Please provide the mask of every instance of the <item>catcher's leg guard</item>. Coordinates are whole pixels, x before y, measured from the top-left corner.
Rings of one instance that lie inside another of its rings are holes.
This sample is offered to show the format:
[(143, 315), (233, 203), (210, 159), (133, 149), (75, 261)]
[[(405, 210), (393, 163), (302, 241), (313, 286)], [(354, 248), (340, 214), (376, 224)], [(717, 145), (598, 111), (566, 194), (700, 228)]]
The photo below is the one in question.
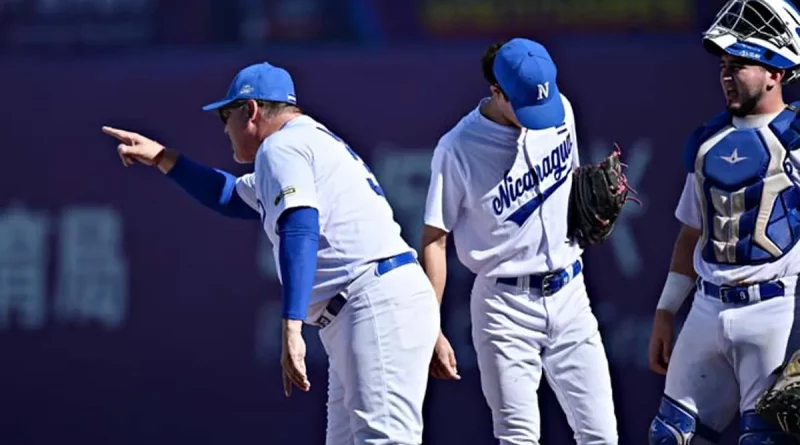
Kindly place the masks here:
[(690, 445), (693, 437), (697, 436), (713, 443), (718, 442), (720, 434), (701, 424), (696, 415), (665, 395), (662, 399), (657, 415), (651, 423), (649, 430), (649, 445)]
[(663, 397), (657, 415), (653, 420), (649, 429), (649, 445), (688, 445), (695, 431), (697, 423), (697, 417), (667, 397)]
[(777, 445), (800, 445), (800, 439), (776, 429), (758, 415), (754, 410), (742, 412), (740, 423), (740, 432), (739, 445), (760, 445), (764, 444)]

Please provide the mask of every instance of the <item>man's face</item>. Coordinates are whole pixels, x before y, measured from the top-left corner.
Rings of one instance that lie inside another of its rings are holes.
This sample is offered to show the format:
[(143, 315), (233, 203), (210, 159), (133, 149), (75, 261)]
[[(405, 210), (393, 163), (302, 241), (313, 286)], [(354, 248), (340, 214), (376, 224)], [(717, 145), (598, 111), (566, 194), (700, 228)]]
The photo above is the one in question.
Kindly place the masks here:
[(255, 101), (237, 101), (230, 105), (219, 110), (218, 113), (224, 124), (225, 124), (224, 131), (231, 141), (234, 160), (239, 163), (253, 163), (260, 144), (257, 135), (257, 127), (254, 122), (255, 110), (257, 106)]
[(721, 57), (720, 68), (720, 80), (726, 100), (726, 105), (729, 112), (736, 116), (744, 116), (752, 113), (754, 109), (759, 103), (763, 96), (775, 83), (772, 74), (762, 66), (746, 59), (725, 54)]

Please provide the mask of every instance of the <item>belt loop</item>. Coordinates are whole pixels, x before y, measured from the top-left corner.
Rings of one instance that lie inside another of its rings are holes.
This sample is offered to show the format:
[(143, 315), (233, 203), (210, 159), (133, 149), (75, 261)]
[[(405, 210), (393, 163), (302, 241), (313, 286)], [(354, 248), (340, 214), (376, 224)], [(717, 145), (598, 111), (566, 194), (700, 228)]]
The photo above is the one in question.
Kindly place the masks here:
[(530, 275), (524, 275), (518, 279), (518, 283), (519, 291), (524, 292), (526, 293), (530, 291)]
[(756, 283), (747, 287), (748, 297), (748, 303), (755, 303), (761, 301), (761, 291), (760, 284)]

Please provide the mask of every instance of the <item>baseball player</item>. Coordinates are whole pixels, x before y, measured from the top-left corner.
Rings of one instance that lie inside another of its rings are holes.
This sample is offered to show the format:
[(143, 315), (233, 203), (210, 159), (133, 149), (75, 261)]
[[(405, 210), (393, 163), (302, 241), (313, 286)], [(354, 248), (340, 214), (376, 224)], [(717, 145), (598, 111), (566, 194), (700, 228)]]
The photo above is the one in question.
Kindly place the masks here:
[(203, 108), (218, 113), (233, 147), (234, 158), (241, 163), (255, 163), (255, 173), (236, 178), (226, 172), (205, 167), (139, 134), (106, 127), (104, 132), (121, 140), (118, 150), (126, 166), (138, 162), (157, 167), (204, 204), (227, 216), (260, 220), (273, 246), (282, 285), (283, 350), (281, 362), (286, 396), (290, 396), (292, 384), (307, 392), (310, 388), (305, 366), (305, 346), (301, 333), (302, 323), (321, 326), (320, 337), (329, 358), (327, 445), (356, 444), (412, 445), (421, 443), (423, 401), (427, 384), (427, 369), (439, 329), (439, 313), (433, 290), (417, 260), (414, 250), (402, 240), (400, 228), (378, 182), (363, 161), (342, 139), (301, 111), (296, 102), (294, 85), (289, 72), (264, 62), (244, 68), (234, 79), (225, 98)]
[[(546, 49), (535, 41), (517, 38), (491, 46), (482, 58), (483, 74), (490, 87), (491, 97), (485, 98), (439, 141), (434, 151), (424, 219), (422, 263), (441, 303), (446, 281), (446, 236), (452, 232), (459, 260), (476, 275), (471, 295), (472, 338), (477, 354), (483, 392), (492, 413), (494, 435), (501, 444), (538, 444), (541, 435), (537, 391), (543, 372), (563, 408), (578, 444), (618, 444), (617, 429), (608, 364), (595, 316), (591, 310), (582, 274), (581, 247), (568, 237), (567, 225), (573, 170), (579, 163), (574, 115), (569, 101), (559, 91), (556, 81), (557, 69)], [(431, 364), (431, 374), (440, 379), (459, 379), (456, 360), (448, 340), (440, 332)]]
[[(798, 184), (800, 129), (796, 105), (785, 104), (781, 86), (797, 79), (796, 67), (800, 62), (800, 12), (785, 0), (728, 0), (709, 29), (703, 35), (703, 46), (720, 60), (720, 79), (727, 109), (692, 132), (685, 147), (686, 182), (675, 213), (682, 226), (673, 249), (670, 271), (656, 310), (649, 354), (651, 369), (666, 375), (665, 393), (649, 431), (650, 444), (714, 443), (739, 411), (740, 415), (740, 444), (798, 444), (797, 440), (766, 424), (754, 411), (759, 398), (775, 379), (774, 371), (784, 362), (788, 352), (797, 347), (794, 327), (800, 268), (800, 190)], [(672, 351), (673, 317), (695, 285), (696, 290), (689, 314)]]

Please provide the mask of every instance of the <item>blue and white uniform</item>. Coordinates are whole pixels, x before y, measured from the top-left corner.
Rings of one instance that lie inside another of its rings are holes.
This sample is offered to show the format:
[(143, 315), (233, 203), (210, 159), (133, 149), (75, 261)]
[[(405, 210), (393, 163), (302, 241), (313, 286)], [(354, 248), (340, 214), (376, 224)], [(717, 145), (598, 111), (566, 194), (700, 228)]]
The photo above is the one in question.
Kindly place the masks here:
[(782, 364), (788, 353), (799, 347), (795, 324), (800, 260), (800, 193), (798, 186), (800, 162), (800, 121), (795, 110), (788, 109), (778, 113), (733, 118), (724, 112), (694, 132), (685, 149), (686, 181), (675, 215), (684, 224), (702, 231), (694, 253), (694, 267), (698, 275), (698, 283), (693, 304), (670, 359), (660, 417), (653, 424), (654, 429), (674, 427), (681, 415), (695, 418), (697, 440), (713, 442), (739, 412), (743, 414), (742, 434), (776, 435), (771, 440), (778, 440), (779, 433), (770, 432), (753, 413), (758, 397), (774, 382), (772, 372)]
[[(433, 288), (417, 261), (416, 252), (402, 239), (401, 230), (377, 180), (359, 156), (339, 137), (310, 116), (298, 115), (264, 139), (255, 158), (255, 172), (237, 178), (225, 172), (201, 166), (182, 156), (168, 175), (203, 204), (226, 216), (260, 220), (273, 246), (282, 286), (283, 318), (321, 326), (319, 334), (329, 358), (328, 408), (326, 445), (419, 445), (422, 440), (422, 406), (428, 382), (428, 367), (439, 331), (439, 310)], [(294, 103), (294, 85), (286, 71), (265, 63), (246, 67), (234, 80), (225, 99), (204, 108), (210, 110), (247, 99)]]
[[(500, 86), (508, 97), (523, 128), (498, 124), (482, 114), (483, 100), (440, 140), (434, 152), (425, 212), (425, 224), (452, 234), (459, 260), (476, 276), (471, 295), (472, 336), (477, 355), (483, 392), (493, 416), (494, 434), (501, 445), (540, 443), (540, 419), (537, 392), (542, 376), (546, 375), (575, 433), (578, 444), (616, 445), (618, 440), (609, 369), (597, 321), (592, 312), (582, 273), (581, 248), (567, 236), (568, 209), (574, 168), (579, 164), (577, 136), (572, 105), (556, 88), (555, 67), (543, 46), (524, 39), (515, 39), (502, 46), (495, 59), (495, 70)], [(526, 93), (535, 105), (524, 107)]]
[[(774, 372), (798, 346), (795, 324), (800, 266), (800, 235), (798, 175), (800, 164), (800, 126), (795, 105), (770, 114), (746, 114), (749, 103), (732, 103), (744, 116), (734, 116), (725, 111), (692, 132), (685, 149), (686, 182), (675, 215), (684, 225), (702, 232), (693, 252), (693, 265), (698, 277), (693, 303), (668, 363), (665, 394), (649, 430), (650, 445), (673, 445), (715, 443), (738, 411), (741, 415), (739, 445), (797, 445), (800, 441), (775, 430), (754, 412), (757, 400), (774, 381)], [(724, 87), (751, 91), (759, 77), (737, 76), (739, 68), (759, 73), (759, 66), (781, 75), (781, 84), (794, 83), (800, 74), (800, 11), (788, 0), (727, 0), (703, 35), (703, 47), (722, 61), (721, 79)], [(657, 309), (675, 313), (692, 287), (691, 280), (673, 270), (668, 277)], [(782, 93), (779, 85), (763, 86), (753, 110)]]

